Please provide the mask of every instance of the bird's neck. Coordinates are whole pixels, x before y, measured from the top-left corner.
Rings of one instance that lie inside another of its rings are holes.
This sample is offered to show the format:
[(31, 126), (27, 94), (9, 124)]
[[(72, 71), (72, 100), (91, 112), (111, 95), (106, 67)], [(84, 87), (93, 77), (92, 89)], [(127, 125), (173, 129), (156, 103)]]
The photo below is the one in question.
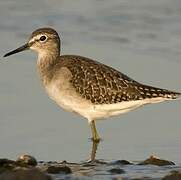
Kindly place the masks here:
[(42, 50), (42, 52), (38, 54), (38, 59), (37, 64), (40, 77), (44, 85), (46, 85), (51, 82), (51, 80), (53, 77), (53, 70), (59, 59), (59, 54), (60, 53), (51, 51), (49, 52), (50, 51), (43, 52)]

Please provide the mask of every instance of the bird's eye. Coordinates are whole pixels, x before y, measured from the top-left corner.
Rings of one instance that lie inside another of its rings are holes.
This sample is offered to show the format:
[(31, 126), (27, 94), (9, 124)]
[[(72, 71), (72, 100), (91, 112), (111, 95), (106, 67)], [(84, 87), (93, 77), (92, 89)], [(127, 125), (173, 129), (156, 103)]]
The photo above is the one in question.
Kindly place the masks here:
[(42, 41), (42, 42), (46, 40), (47, 38), (47, 37), (43, 35), (43, 36), (40, 37), (40, 41)]

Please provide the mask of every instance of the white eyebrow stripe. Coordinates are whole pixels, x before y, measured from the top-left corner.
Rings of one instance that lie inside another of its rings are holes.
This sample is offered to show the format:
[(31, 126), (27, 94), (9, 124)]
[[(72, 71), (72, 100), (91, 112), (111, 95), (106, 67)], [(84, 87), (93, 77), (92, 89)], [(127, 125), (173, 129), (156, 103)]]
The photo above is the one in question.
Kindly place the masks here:
[(47, 36), (44, 34), (39, 34), (35, 36), (29, 40), (29, 43), (32, 43), (38, 40), (39, 40), (42, 35)]

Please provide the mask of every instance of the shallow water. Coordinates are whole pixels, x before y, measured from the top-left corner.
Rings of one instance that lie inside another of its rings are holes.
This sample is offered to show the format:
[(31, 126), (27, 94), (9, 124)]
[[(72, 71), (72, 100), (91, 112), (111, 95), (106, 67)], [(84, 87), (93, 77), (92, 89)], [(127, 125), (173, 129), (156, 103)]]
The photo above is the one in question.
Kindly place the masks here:
[[(76, 54), (85, 56), (96, 59), (113, 67), (125, 73), (136, 80), (151, 85), (179, 91), (181, 88), (180, 72), (181, 62), (180, 58), (181, 54), (181, 0), (143, 0), (131, 1), (117, 0), (113, 1), (105, 0), (79, 0), (75, 1), (55, 0), (34, 0), (30, 1), (18, 0), (0, 0), (0, 35), (1, 39), (0, 44), (0, 53), (1, 57), (8, 51), (13, 49), (21, 45), (27, 40), (30, 33), (37, 28), (44, 26), (52, 26), (60, 33), (62, 41), (62, 54)], [(18, 155), (24, 153), (28, 153), (33, 155), (42, 160), (67, 160), (73, 162), (78, 162), (88, 159), (91, 150), (90, 131), (86, 120), (76, 115), (65, 112), (49, 99), (41, 86), (36, 70), (36, 54), (31, 52), (25, 52), (2, 60), (0, 67), (0, 130), (1, 134), (0, 139), (1, 148), (0, 155), (2, 157), (14, 158)], [(144, 159), (151, 154), (155, 154), (162, 158), (168, 159), (173, 161), (180, 165), (181, 161), (180, 151), (181, 147), (181, 136), (180, 129), (181, 125), (180, 116), (180, 101), (173, 101), (148, 106), (118, 117), (105, 121), (101, 121), (97, 123), (98, 129), (103, 140), (100, 144), (97, 154), (97, 158), (107, 160), (127, 159), (133, 161), (138, 161)]]
[[(80, 180), (99, 179), (104, 180), (108, 179), (119, 180), (127, 180), (131, 179), (131, 180), (135, 179), (144, 180), (156, 180), (164, 178), (166, 175), (171, 174), (170, 172), (171, 170), (175, 171), (180, 170), (181, 167), (178, 167), (178, 166), (174, 168), (169, 166), (165, 167), (158, 167), (150, 165), (150, 166), (129, 165), (123, 166), (112, 164), (112, 162), (105, 162), (105, 164), (98, 163), (92, 164), (94, 165), (78, 164), (80, 165), (74, 164), (70, 165), (71, 168), (75, 171), (74, 173), (69, 175), (61, 174), (51, 175), (55, 180), (64, 179), (69, 179), (73, 180), (76, 179)], [(119, 172), (124, 171), (124, 173), (111, 173), (111, 169), (115, 169)]]

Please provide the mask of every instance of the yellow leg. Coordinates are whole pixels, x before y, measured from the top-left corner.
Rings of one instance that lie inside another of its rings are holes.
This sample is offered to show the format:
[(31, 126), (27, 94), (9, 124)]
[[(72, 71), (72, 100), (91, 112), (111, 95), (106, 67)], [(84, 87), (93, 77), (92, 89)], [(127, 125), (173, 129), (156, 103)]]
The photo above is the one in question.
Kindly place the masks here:
[(97, 132), (96, 128), (95, 121), (91, 121), (90, 123), (92, 135), (92, 141), (97, 142), (101, 141), (100, 140), (100, 138)]

